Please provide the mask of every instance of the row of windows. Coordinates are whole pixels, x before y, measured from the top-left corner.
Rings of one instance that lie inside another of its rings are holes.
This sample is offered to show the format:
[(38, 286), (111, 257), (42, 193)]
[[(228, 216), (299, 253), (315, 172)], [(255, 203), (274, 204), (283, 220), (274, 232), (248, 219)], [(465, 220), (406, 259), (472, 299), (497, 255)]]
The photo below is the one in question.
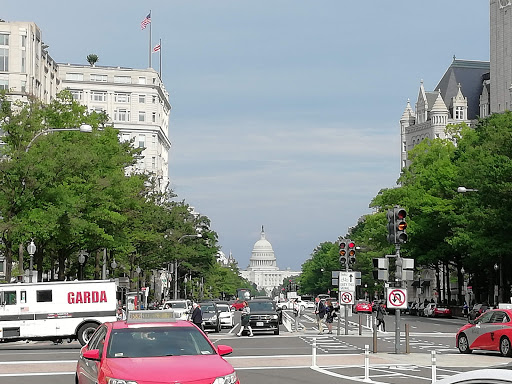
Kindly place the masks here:
[[(3, 296), (2, 305), (17, 305), (17, 298), (16, 291), (2, 291)], [(52, 290), (36, 290), (36, 302), (52, 302)], [(26, 291), (20, 291), (20, 303), (26, 303)]]
[[(107, 102), (107, 91), (90, 91), (90, 100), (98, 102)], [(131, 93), (125, 93), (115, 92), (114, 95), (114, 101), (120, 103), (131, 103)], [(71, 93), (74, 99), (80, 101), (84, 98), (83, 91), (81, 90), (70, 90)], [(146, 103), (147, 95), (143, 94), (138, 94), (138, 103), (142, 104)], [(152, 104), (156, 104), (158, 99), (156, 95), (151, 96)]]
[[(108, 82), (108, 74), (99, 74), (93, 73), (89, 75), (89, 80), (95, 82)], [(123, 84), (132, 84), (132, 78), (129, 76), (114, 75), (113, 80), (114, 83)], [(67, 72), (65, 78), (66, 80), (73, 81), (84, 81), (84, 73), (77, 73)], [(139, 76), (136, 84), (140, 84), (144, 85), (147, 84), (147, 77)], [(156, 81), (156, 78), (153, 78), (153, 85)]]

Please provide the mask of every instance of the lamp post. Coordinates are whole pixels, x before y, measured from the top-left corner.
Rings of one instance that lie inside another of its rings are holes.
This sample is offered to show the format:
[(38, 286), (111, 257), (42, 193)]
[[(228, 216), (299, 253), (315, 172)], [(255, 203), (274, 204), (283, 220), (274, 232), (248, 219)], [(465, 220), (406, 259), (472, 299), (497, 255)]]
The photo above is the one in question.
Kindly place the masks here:
[(30, 244), (27, 246), (27, 250), (30, 256), (29, 271), (29, 282), (32, 282), (33, 276), (32, 269), (33, 271), (33, 257), (37, 249), (35, 244), (33, 240), (31, 240)]
[(478, 192), (478, 189), (467, 188), (463, 186), (459, 186), (457, 189), (458, 194), (459, 193), (474, 192)]
[[(178, 270), (179, 264), (177, 259), (175, 259), (174, 262), (174, 299), (177, 300), (178, 298)], [(189, 234), (183, 235), (178, 239), (178, 243), (181, 243), (182, 240), (186, 238), (202, 238), (202, 234), (201, 233), (197, 233), (195, 234)]]
[(79, 280), (83, 280), (83, 272), (84, 264), (86, 260), (86, 256), (89, 254), (85, 251), (81, 250), (78, 257), (79, 265), (80, 265), (79, 272)]
[(499, 269), (500, 269), (498, 264), (496, 262), (494, 265), (495, 276), (494, 295), (494, 301), (495, 307), (497, 307), (499, 302)]
[(136, 268), (137, 276), (137, 309), (140, 310), (140, 277), (141, 269), (138, 265)]
[(86, 133), (91, 133), (93, 129), (90, 125), (86, 124), (83, 124), (79, 126), (81, 127), (73, 128), (49, 128), (41, 131), (36, 134), (31, 140), (28, 144), (24, 152), (28, 152), (35, 140), (42, 135), (50, 133), (65, 131), (78, 131)]
[(116, 260), (115, 262), (115, 258), (114, 257), (111, 263), (112, 273), (112, 274), (115, 278), (115, 270), (117, 267), (118, 266)]

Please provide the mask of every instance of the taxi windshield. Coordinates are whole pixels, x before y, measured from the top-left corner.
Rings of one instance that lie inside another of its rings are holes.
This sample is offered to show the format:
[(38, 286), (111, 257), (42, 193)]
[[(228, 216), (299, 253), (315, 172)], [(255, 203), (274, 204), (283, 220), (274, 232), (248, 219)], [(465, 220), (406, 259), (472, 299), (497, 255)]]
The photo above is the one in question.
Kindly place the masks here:
[(268, 301), (269, 302), (263, 301), (261, 302), (249, 302), (249, 306), (252, 312), (253, 311), (274, 311), (274, 307), (272, 302)]
[(216, 352), (200, 331), (194, 327), (145, 327), (129, 329), (131, 328), (113, 330), (110, 336), (107, 353), (107, 358), (123, 358), (146, 357), (173, 356), (194, 355), (211, 355), (216, 354)]

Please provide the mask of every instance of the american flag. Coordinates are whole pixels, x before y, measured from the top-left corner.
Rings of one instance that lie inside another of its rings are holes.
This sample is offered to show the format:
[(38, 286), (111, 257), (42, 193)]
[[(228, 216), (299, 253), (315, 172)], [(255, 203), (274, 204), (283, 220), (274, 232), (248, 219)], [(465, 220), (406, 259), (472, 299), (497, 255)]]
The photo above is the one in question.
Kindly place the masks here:
[(158, 44), (153, 48), (153, 52), (157, 52), (160, 51), (161, 47), (161, 46), (162, 45)]
[(151, 23), (151, 12), (150, 12), (141, 23), (141, 28), (142, 30), (145, 29), (148, 24)]

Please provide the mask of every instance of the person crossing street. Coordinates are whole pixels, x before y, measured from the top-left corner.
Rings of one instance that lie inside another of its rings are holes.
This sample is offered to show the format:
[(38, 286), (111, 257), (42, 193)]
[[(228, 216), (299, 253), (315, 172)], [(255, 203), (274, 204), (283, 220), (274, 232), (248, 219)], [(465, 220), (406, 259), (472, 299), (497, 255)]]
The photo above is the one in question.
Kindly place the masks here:
[(252, 329), (250, 325), (250, 308), (247, 302), (248, 301), (244, 301), (242, 310), (241, 319), (241, 324), (240, 329), (236, 336), (240, 337), (245, 329), (249, 331), (249, 337), (253, 337), (253, 333)]

